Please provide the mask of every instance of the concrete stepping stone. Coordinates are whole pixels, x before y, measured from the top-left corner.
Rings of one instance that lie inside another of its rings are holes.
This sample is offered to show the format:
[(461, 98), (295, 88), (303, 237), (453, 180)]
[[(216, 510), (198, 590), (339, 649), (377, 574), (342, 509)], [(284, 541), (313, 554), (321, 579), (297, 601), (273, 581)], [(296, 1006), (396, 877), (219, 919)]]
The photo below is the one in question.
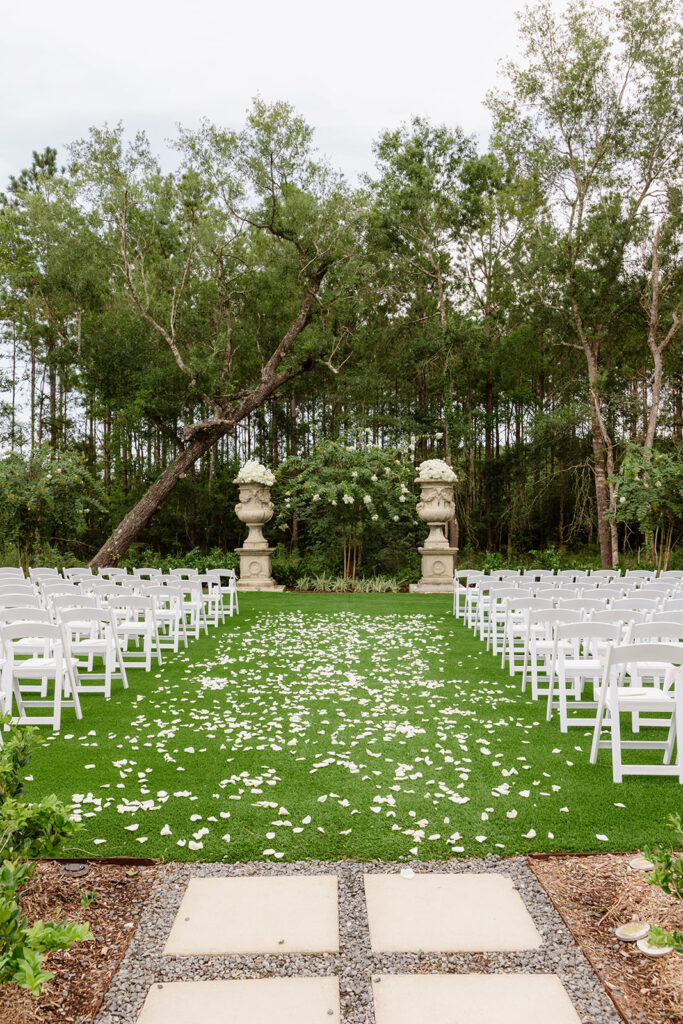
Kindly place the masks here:
[(273, 953), (331, 953), (339, 950), (337, 875), (253, 877), (191, 878), (164, 949), (164, 954), (177, 956)]
[(340, 1014), (338, 979), (333, 977), (314, 978), (276, 978), (260, 980), (174, 982), (151, 986), (138, 1020), (138, 1024), (227, 1024), (231, 1022), (252, 1024), (339, 1024)]
[(480, 952), (532, 950), (540, 946), (543, 940), (510, 877), (496, 874), (419, 874), (406, 878), (398, 874), (364, 874), (364, 882), (372, 950), (388, 952)]
[(510, 974), (484, 975), (381, 975), (379, 981), (373, 979), (373, 994), (376, 1024), (492, 1024), (580, 1024), (580, 1019), (562, 983), (555, 975)]

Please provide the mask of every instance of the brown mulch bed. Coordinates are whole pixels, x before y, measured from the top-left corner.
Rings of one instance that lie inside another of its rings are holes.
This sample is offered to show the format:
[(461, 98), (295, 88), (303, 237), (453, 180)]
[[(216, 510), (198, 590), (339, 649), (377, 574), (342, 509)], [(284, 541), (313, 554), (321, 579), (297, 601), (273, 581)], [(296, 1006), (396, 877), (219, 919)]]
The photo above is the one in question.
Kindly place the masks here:
[(615, 936), (615, 927), (631, 920), (643, 920), (670, 930), (674, 928), (683, 929), (683, 908), (680, 902), (647, 882), (645, 874), (628, 866), (635, 855), (606, 854), (586, 856), (529, 857), (530, 867), (564, 917), (580, 945), (625, 1018), (630, 1021), (653, 1024), (680, 1024), (683, 1020), (683, 957), (675, 952), (658, 959), (649, 958), (638, 949), (635, 943), (621, 943)]
[[(0, 1021), (4, 1024), (90, 1024), (94, 1019), (133, 934), (154, 881), (156, 867), (100, 864), (90, 863), (88, 875), (79, 878), (65, 877), (58, 863), (44, 862), (22, 893), (21, 905), (30, 922), (40, 919), (47, 920), (57, 908), (64, 920), (89, 923), (95, 939), (75, 945), (71, 950), (49, 952), (44, 961), (44, 967), (56, 976), (44, 986), (41, 996), (36, 997), (14, 985), (0, 988)], [(87, 907), (81, 907), (82, 894), (96, 892), (98, 897)]]

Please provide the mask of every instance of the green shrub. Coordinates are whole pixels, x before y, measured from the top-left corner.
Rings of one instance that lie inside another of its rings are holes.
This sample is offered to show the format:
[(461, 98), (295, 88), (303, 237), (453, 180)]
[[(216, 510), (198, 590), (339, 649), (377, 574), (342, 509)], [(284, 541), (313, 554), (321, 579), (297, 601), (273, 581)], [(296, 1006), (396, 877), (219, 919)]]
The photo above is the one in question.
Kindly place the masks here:
[(37, 870), (34, 858), (53, 854), (64, 840), (75, 833), (81, 827), (70, 819), (70, 808), (62, 803), (53, 794), (37, 803), (26, 803), (22, 800), (23, 790), (22, 773), (30, 759), (32, 746), (37, 742), (35, 730), (8, 725), (8, 719), (0, 719), (0, 728), (9, 727), (3, 734), (4, 743), (0, 750), (0, 854), (2, 861), (0, 872), (0, 984), (15, 984), (37, 995), (45, 982), (54, 976), (41, 968), (44, 955), (49, 949), (68, 949), (77, 942), (93, 938), (88, 925), (60, 921), (57, 916), (52, 922), (37, 921), (31, 926), (19, 907), (19, 894)]
[[(646, 848), (644, 854), (655, 866), (648, 878), (648, 882), (657, 886), (672, 897), (683, 900), (683, 859), (670, 846), (666, 848), (660, 847), (654, 849)], [(683, 953), (683, 931), (676, 929), (669, 933), (657, 926), (653, 926), (649, 935), (650, 942), (658, 946), (671, 946), (680, 953)], [(669, 818), (670, 825), (676, 835), (679, 849), (683, 846), (683, 822), (680, 814), (672, 814)]]

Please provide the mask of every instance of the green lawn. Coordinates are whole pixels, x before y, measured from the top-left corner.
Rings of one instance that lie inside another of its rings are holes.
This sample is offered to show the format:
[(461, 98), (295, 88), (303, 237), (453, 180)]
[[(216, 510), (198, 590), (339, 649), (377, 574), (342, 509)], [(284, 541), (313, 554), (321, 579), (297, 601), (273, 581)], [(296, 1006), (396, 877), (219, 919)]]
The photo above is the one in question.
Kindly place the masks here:
[(84, 698), (82, 723), (67, 711), (61, 731), (34, 754), (29, 797), (54, 791), (81, 809), (84, 828), (69, 852), (205, 860), (381, 858), (402, 859), (570, 850), (631, 850), (666, 837), (666, 815), (682, 808), (682, 790), (675, 778), (635, 778), (613, 785), (608, 751), (594, 767), (588, 763), (590, 735), (578, 727), (561, 737), (557, 720), (545, 723), (545, 706), (521, 696), (519, 678), (512, 679), (450, 613), (450, 599), (444, 595), (241, 595), (241, 615), (148, 675), (133, 670), (127, 693), (118, 685), (110, 702), (93, 695)]

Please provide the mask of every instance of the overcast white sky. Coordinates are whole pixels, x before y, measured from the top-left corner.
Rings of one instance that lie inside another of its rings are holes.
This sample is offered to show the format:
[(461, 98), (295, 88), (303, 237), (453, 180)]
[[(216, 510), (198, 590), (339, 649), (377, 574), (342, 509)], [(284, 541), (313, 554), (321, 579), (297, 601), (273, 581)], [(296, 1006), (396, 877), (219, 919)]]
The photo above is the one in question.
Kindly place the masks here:
[(229, 0), (116, 0), (104, 3), (97, 0), (36, 0), (3, 5), (0, 45), (0, 189), (9, 176), (29, 164), (32, 150), (51, 145), (59, 147), (85, 134), (90, 125), (122, 120), (129, 130), (144, 128), (159, 151), (178, 121), (191, 128), (203, 115), (225, 126), (239, 126), (252, 97), (258, 92), (267, 100), (286, 99), (315, 127), (318, 147), (350, 176), (372, 167), (371, 142), (380, 132), (418, 114), (477, 133), (485, 144), (489, 121), (482, 100), (494, 84), (499, 60), (517, 52), (516, 12), (525, 0), (346, 0), (335, 4), (319, 0), (262, 0), (258, 3)]

